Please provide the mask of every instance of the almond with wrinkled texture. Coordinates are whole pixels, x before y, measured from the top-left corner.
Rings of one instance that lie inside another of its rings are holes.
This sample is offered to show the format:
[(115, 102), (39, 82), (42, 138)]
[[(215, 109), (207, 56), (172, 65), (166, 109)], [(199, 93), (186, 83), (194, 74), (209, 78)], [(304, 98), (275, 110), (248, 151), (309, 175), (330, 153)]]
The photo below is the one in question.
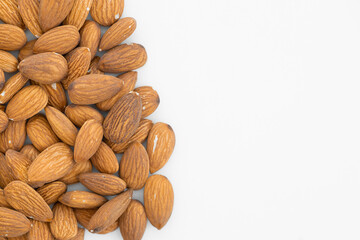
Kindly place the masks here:
[(5, 83), (5, 75), (3, 70), (1, 68), (0, 71), (0, 90), (4, 87)]
[(4, 155), (1, 152), (0, 154), (0, 186), (1, 188), (5, 188), (8, 184), (14, 180), (15, 180), (14, 177), (11, 172), (11, 169), (7, 163), (7, 162)]
[(6, 81), (4, 86), (0, 92), (0, 103), (2, 103), (3, 104), (8, 102), (27, 82), (29, 80), (20, 73), (18, 73), (16, 74)]
[(14, 180), (19, 180), (25, 182), (27, 182), (27, 170), (31, 163), (31, 160), (24, 154), (11, 149), (10, 149), (6, 151), (5, 156), (6, 163), (9, 167), (11, 175)]
[(37, 0), (18, 0), (18, 8), (21, 16), (26, 26), (33, 35), (38, 38), (39, 37), (43, 34), (43, 32), (40, 26), (39, 17), (39, 12), (40, 2)]
[(77, 235), (73, 238), (69, 239), (72, 240), (84, 240), (85, 232), (86, 231), (82, 228), (78, 228), (78, 230)]
[(9, 122), (9, 120), (5, 112), (4, 112), (0, 110), (0, 133), (4, 131), (7, 127)]
[(91, 161), (94, 166), (99, 172), (104, 173), (112, 174), (118, 171), (119, 167), (119, 164), (116, 156), (112, 150), (106, 143), (102, 142), (99, 147), (96, 153), (92, 156)]
[(6, 201), (5, 197), (4, 192), (1, 188), (0, 190), (0, 207), (11, 208), (10, 204)]
[(67, 184), (73, 184), (79, 182), (79, 175), (82, 173), (92, 172), (92, 165), (90, 161), (89, 160), (81, 162), (77, 163), (76, 163), (69, 173), (59, 180)]
[(101, 125), (104, 119), (103, 115), (97, 110), (89, 106), (71, 104), (66, 107), (65, 112), (67, 116), (76, 126), (80, 127), (88, 120), (93, 119), (97, 120)]
[(10, 53), (2, 50), (0, 50), (0, 69), (1, 69), (5, 72), (9, 72), (9, 73), (17, 71), (18, 60)]
[(122, 215), (119, 220), (119, 225), (120, 231), (124, 240), (141, 240), (144, 233), (146, 229), (147, 221), (147, 219), (144, 207), (141, 202), (140, 202), (136, 200), (132, 200), (129, 205), (126, 211)]
[(91, 15), (94, 20), (101, 25), (105, 26), (109, 26), (116, 22), (121, 16), (123, 12), (124, 6), (124, 0), (114, 0), (110, 1), (104, 0), (94, 0), (91, 9)]
[(14, 122), (15, 121), (9, 121), (8, 126), (5, 131), (0, 134), (0, 151), (5, 153), (8, 149), (13, 149), (17, 151), (19, 151), (23, 146), (25, 142), (26, 137), (26, 133), (25, 126), (26, 121), (22, 121), (18, 121)]
[(29, 232), (31, 225), (30, 221), (26, 218), (26, 216), (19, 212), (6, 208), (0, 207), (0, 236), (13, 237), (21, 236)]
[[(29, 41), (20, 49), (18, 56), (19, 61), (21, 61), (27, 57), (32, 56), (34, 54), (33, 51), (33, 46), (34, 46), (36, 41), (38, 40), (36, 39)], [(38, 0), (34, 0), (36, 1)]]
[(93, 0), (75, 0), (72, 9), (69, 14), (64, 21), (64, 25), (72, 25), (76, 27), (77, 27), (78, 30), (82, 27), (90, 11), (90, 10)]
[(26, 43), (27, 39), (24, 31), (20, 28), (16, 26), (8, 24), (0, 24), (0, 48), (1, 50), (10, 51), (18, 50), (22, 48)]
[(90, 209), (96, 208), (101, 206), (107, 201), (104, 197), (94, 193), (83, 191), (70, 191), (72, 192), (67, 192), (61, 196), (58, 200), (60, 202), (63, 204), (73, 208)]
[(5, 23), (17, 26), (18, 27), (23, 29), (25, 27), (24, 24), (22, 17), (19, 12), (18, 5), (18, 0), (2, 0), (4, 1), (0, 1), (0, 20), (4, 22)]
[(41, 153), (31, 144), (29, 144), (22, 147), (22, 148), (20, 152), (24, 154), (32, 161)]
[(60, 203), (56, 203), (53, 208), (54, 216), (53, 220), (50, 224), (50, 227), (52, 235), (57, 239), (70, 239), (76, 236), (77, 235), (78, 225), (77, 227), (77, 222), (73, 209)]
[(58, 201), (58, 198), (67, 191), (67, 187), (66, 184), (60, 181), (54, 181), (56, 182), (48, 183), (41, 187), (36, 190), (43, 198), (48, 205), (52, 204)]
[(63, 112), (67, 104), (67, 99), (64, 88), (60, 82), (55, 82), (57, 83), (47, 84), (39, 84), (39, 86), (41, 86), (47, 94), (48, 96), (48, 103), (49, 105), (54, 107)]
[(90, 64), (89, 70), (88, 70), (87, 74), (104, 74), (104, 72), (103, 72), (98, 69), (99, 65), (100, 58), (99, 56), (95, 56), (92, 60)]
[(126, 182), (120, 178), (115, 176), (111, 174), (99, 173), (84, 173), (79, 176), (79, 178), (80, 182), (86, 187), (90, 190), (96, 193), (104, 196), (109, 195), (109, 196), (118, 194), (125, 190), (126, 186)]
[[(91, 217), (94, 215), (97, 210), (98, 209), (74, 209), (75, 214), (78, 221), (82, 226), (89, 230), (89, 228), (88, 228)], [(98, 234), (106, 234), (115, 231), (118, 227), (118, 221), (115, 221), (114, 223), (109, 226), (109, 227), (102, 231), (97, 233)]]
[(61, 24), (66, 17), (70, 12), (73, 6), (74, 2), (74, 0), (41, 0), (40, 2), (39, 13), (39, 20), (41, 28), (44, 32), (46, 32), (51, 29)]
[(79, 47), (87, 47), (90, 49), (91, 53), (91, 58), (93, 59), (94, 58), (97, 51), (101, 36), (101, 30), (99, 25), (95, 22), (90, 20), (86, 20), (83, 26), (80, 31), (80, 37), (81, 35)]
[(28, 240), (54, 240), (49, 227), (49, 224), (45, 222), (42, 222), (34, 220), (30, 220), (31, 222), (31, 226), (32, 226), (27, 236)]
[(150, 115), (156, 110), (160, 103), (160, 99), (158, 94), (152, 87), (148, 86), (142, 86), (144, 87), (139, 87), (134, 90), (136, 92), (140, 95), (142, 103), (142, 116), (140, 117), (144, 118)]

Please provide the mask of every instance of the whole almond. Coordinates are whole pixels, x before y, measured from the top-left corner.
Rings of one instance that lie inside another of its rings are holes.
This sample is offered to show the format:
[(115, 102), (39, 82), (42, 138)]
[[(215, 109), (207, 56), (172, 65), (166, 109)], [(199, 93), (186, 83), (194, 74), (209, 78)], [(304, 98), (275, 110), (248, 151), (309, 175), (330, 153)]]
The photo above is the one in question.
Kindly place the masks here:
[(21, 181), (13, 181), (6, 186), (4, 190), (4, 194), (7, 202), (15, 209), (22, 213), (28, 217), (39, 221), (46, 222), (51, 221), (53, 217), (53, 213), (50, 208), (41, 196), (32, 188), (27, 184)]
[(8, 202), (7, 202), (5, 198), (4, 192), (1, 188), (0, 191), (0, 207), (11, 208), (11, 207)]
[(120, 216), (124, 213), (128, 206), (132, 197), (133, 191), (134, 190), (130, 189), (124, 192), (110, 200), (101, 206), (91, 218), (89, 223), (88, 228), (91, 233), (97, 233), (101, 232), (107, 228), (116, 221), (117, 221)]
[(1, 50), (10, 51), (18, 50), (22, 48), (26, 43), (27, 39), (24, 31), (20, 28), (16, 26), (8, 24), (0, 24), (0, 48)]
[(65, 193), (57, 200), (63, 204), (73, 208), (90, 209), (94, 208), (99, 207), (104, 204), (107, 200), (104, 197), (94, 193), (83, 191), (73, 191)]
[(117, 172), (119, 169), (119, 164), (116, 156), (109, 146), (106, 143), (102, 142), (99, 147), (96, 153), (92, 156), (91, 161), (94, 166), (99, 172), (104, 173), (112, 174)]
[(30, 229), (31, 225), (30, 221), (26, 218), (26, 216), (19, 212), (9, 209), (8, 208), (0, 207), (0, 236), (11, 237), (17, 237), (26, 234)]
[(101, 36), (101, 30), (99, 25), (95, 22), (90, 20), (86, 20), (83, 26), (80, 31), (80, 34), (81, 38), (79, 46), (82, 47), (87, 47), (90, 49), (91, 53), (91, 58), (93, 59), (94, 58), (97, 51)]
[(23, 146), (20, 152), (24, 154), (32, 161), (41, 153), (31, 144), (29, 144), (24, 146)]
[(99, 69), (104, 72), (115, 73), (131, 71), (137, 69), (141, 67), (146, 63), (147, 59), (147, 54), (144, 47), (138, 44), (122, 44), (110, 50), (103, 55), (100, 60), (99, 65)]
[[(5, 83), (5, 75), (3, 70), (1, 68), (0, 71), (0, 90), (4, 87)], [(5, 109), (5, 106), (4, 107)]]
[(121, 16), (123, 12), (124, 6), (124, 0), (114, 0), (110, 1), (104, 0), (94, 0), (91, 9), (91, 15), (94, 20), (101, 25), (105, 26), (109, 26), (116, 22)]
[(120, 44), (130, 36), (132, 35), (136, 28), (136, 21), (134, 18), (128, 17), (119, 20), (110, 27), (104, 34), (100, 42), (99, 49), (99, 51), (108, 50)]
[(71, 146), (74, 146), (75, 142), (76, 136), (78, 132), (77, 128), (74, 125), (64, 114), (55, 108), (49, 106), (45, 108), (45, 110), (46, 116), (53, 130), (58, 137), (65, 143)]
[(40, 1), (39, 16), (39, 20), (41, 28), (44, 32), (46, 32), (51, 29), (61, 24), (66, 17), (70, 12), (73, 6), (74, 2), (74, 0), (42, 0)]
[(66, 192), (67, 188), (66, 184), (62, 182), (58, 181), (54, 181), (56, 182), (48, 183), (41, 187), (36, 190), (43, 198), (48, 205), (49, 203), (49, 205), (54, 203), (57, 202), (59, 197)]
[(76, 79), (69, 85), (68, 91), (69, 97), (72, 103), (76, 104), (85, 105), (94, 104), (105, 100), (113, 96), (120, 91), (124, 83), (121, 79), (112, 76), (106, 75), (94, 74), (86, 75)]
[(45, 222), (42, 222), (34, 220), (30, 220), (31, 222), (31, 226), (32, 226), (27, 236), (27, 239), (30, 240), (54, 240), (50, 230), (49, 224)]
[(74, 25), (79, 30), (83, 25), (90, 11), (90, 10), (93, 0), (75, 0), (72, 9), (69, 14), (64, 21), (64, 25)]
[(19, 121), (13, 122), (15, 121), (9, 121), (8, 126), (5, 131), (0, 134), (0, 151), (5, 153), (8, 149), (13, 149), (17, 151), (19, 151), (23, 146), (25, 142), (26, 137), (25, 122), (27, 121)]
[(62, 178), (60, 180), (66, 184), (73, 184), (79, 182), (79, 175), (83, 173), (92, 172), (92, 165), (90, 161), (89, 160), (81, 162), (77, 163), (76, 163), (69, 173)]
[(52, 235), (57, 239), (70, 239), (76, 236), (77, 235), (78, 225), (77, 227), (77, 222), (73, 209), (60, 203), (56, 203), (53, 208), (54, 216), (53, 220), (50, 224), (50, 227)]
[(153, 226), (160, 230), (168, 221), (171, 215), (173, 208), (174, 198), (174, 194), (173, 189), (171, 184), (167, 178), (161, 175), (154, 175), (149, 177), (146, 183), (144, 191), (144, 203), (147, 217)]
[(141, 117), (144, 118), (152, 114), (157, 108), (159, 106), (160, 100), (158, 93), (151, 87), (149, 86), (142, 86), (144, 87), (139, 87), (134, 90), (136, 92), (140, 95), (142, 103), (142, 113)]
[(21, 16), (20, 15), (18, 7), (18, 1), (16, 0), (3, 0), (5, 1), (0, 1), (0, 20), (4, 22), (5, 23), (17, 26), (18, 27), (23, 28), (25, 27)]
[(100, 57), (99, 56), (95, 56), (92, 60), (90, 64), (89, 70), (88, 70), (87, 74), (104, 74), (104, 72), (103, 72), (98, 69), (98, 65), (100, 60)]
[(79, 178), (80, 182), (86, 187), (90, 190), (96, 193), (104, 196), (109, 195), (115, 195), (120, 193), (125, 190), (126, 186), (126, 182), (120, 178), (115, 176), (111, 174), (99, 173), (84, 173), (79, 176)]
[(6, 81), (4, 86), (0, 92), (0, 103), (2, 103), (3, 104), (8, 102), (27, 82), (29, 80), (20, 73), (18, 73), (16, 74)]
[[(21, 61), (27, 57), (32, 56), (33, 54), (33, 48), (37, 39), (33, 39), (35, 40), (28, 41), (20, 50), (18, 56), (19, 61)], [(35, 1), (37, 1), (37, 0), (33, 0)], [(25, 0), (21, 0), (23, 1)], [(30, 0), (32, 1), (34, 1), (32, 0)]]
[(65, 54), (69, 52), (75, 48), (78, 44), (80, 40), (80, 36), (79, 32), (77, 28), (71, 25), (63, 25), (65, 26), (60, 26), (50, 30), (42, 35), (36, 42), (33, 48), (33, 53), (55, 52), (61, 54)]
[(7, 162), (4, 155), (1, 152), (0, 154), (0, 186), (1, 188), (5, 188), (8, 184), (14, 180), (15, 180), (10, 167), (7, 163)]
[(9, 120), (5, 112), (4, 112), (0, 110), (0, 133), (4, 131), (7, 128)]
[(103, 124), (104, 128), (104, 136), (112, 142), (118, 143), (122, 143), (127, 141), (134, 133), (138, 127), (140, 122), (142, 105), (141, 104), (141, 99), (138, 93), (132, 92), (127, 94), (117, 101), (108, 114), (105, 119)]
[(118, 76), (118, 78), (124, 81), (124, 85), (118, 93), (112, 97), (106, 100), (96, 104), (97, 108), (103, 111), (109, 111), (118, 100), (128, 93), (134, 89), (137, 79), (137, 72), (135, 72), (131, 71)]
[(43, 53), (30, 56), (21, 61), (19, 65), (19, 70), (24, 76), (33, 80), (39, 83), (48, 84), (55, 83), (53, 82), (58, 82), (68, 75), (68, 67), (66, 59), (62, 55), (51, 52), (47, 53)]
[(5, 72), (9, 72), (9, 73), (17, 71), (18, 60), (10, 53), (2, 50), (0, 50), (0, 69), (1, 69)]
[(87, 120), (94, 119), (98, 121), (101, 125), (104, 119), (104, 118), (100, 112), (93, 108), (89, 106), (71, 104), (66, 107), (65, 112), (66, 115), (76, 126), (81, 127)]
[(24, 182), (27, 182), (27, 170), (31, 163), (31, 160), (24, 154), (11, 149), (10, 149), (6, 151), (5, 155), (5, 159), (8, 166), (13, 177), (11, 178), (15, 180), (20, 180)]
[(58, 180), (64, 176), (70, 171), (74, 164), (73, 157), (73, 153), (70, 148), (66, 144), (62, 143), (57, 143), (49, 147), (39, 154), (37, 158), (33, 161), (28, 170), (28, 181), (34, 186), (41, 186), (46, 183)]
[(40, 26), (39, 19), (39, 12), (40, 2), (37, 0), (17, 0), (18, 2), (18, 8), (21, 16), (26, 26), (33, 35), (38, 38), (39, 37), (43, 34), (43, 32)]
[(141, 240), (146, 228), (147, 223), (147, 219), (144, 207), (141, 202), (132, 199), (127, 209), (122, 215), (119, 220), (119, 225), (120, 231), (124, 240)]
[[(74, 209), (75, 214), (78, 221), (82, 226), (89, 230), (89, 228), (88, 228), (91, 217), (94, 215), (97, 210), (98, 209)], [(100, 232), (97, 233), (99, 234), (106, 234), (115, 231), (118, 227), (118, 221), (116, 221), (104, 230)]]
[(77, 235), (73, 238), (69, 239), (72, 240), (84, 240), (85, 232), (86, 231), (82, 228), (78, 228), (78, 230)]
[(67, 104), (67, 100), (64, 88), (60, 82), (55, 82), (57, 83), (47, 84), (39, 84), (45, 91), (47, 93), (49, 101), (49, 105), (54, 107), (63, 112)]

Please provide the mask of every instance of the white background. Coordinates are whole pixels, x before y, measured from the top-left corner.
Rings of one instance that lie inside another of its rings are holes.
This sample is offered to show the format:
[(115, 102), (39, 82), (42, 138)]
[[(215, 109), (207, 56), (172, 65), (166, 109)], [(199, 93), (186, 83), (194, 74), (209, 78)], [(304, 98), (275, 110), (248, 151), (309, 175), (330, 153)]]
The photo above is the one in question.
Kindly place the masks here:
[[(342, 240), (360, 239), (360, 150), (360, 70), (360, 1), (354, 0), (184, 0), (180, 1), (158, 0), (126, 0), (124, 16), (136, 17), (138, 28), (128, 42), (142, 43), (147, 48), (149, 59), (147, 65), (139, 70), (138, 86), (151, 85), (159, 92), (161, 99), (160, 107), (149, 119), (169, 123), (174, 128), (177, 138), (176, 149), (170, 161), (159, 173), (166, 175), (173, 184), (175, 192), (175, 204), (172, 217), (163, 230), (158, 231), (149, 224), (143, 240), (222, 239), (265, 240)], [(122, 239), (118, 230), (112, 234), (96, 236), (86, 233), (86, 239)], [(141, 192), (135, 195), (141, 200)]]

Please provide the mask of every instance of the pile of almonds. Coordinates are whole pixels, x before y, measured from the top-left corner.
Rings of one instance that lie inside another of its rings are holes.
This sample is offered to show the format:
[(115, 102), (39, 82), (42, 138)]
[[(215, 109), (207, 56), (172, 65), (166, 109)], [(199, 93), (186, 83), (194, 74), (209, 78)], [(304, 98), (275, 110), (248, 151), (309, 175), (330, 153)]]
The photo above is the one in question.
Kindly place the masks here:
[[(170, 158), (175, 145), (175, 136), (171, 127), (163, 122), (154, 123), (146, 118), (156, 110), (159, 104), (159, 94), (149, 86), (135, 88), (137, 74), (136, 70), (146, 64), (147, 56), (144, 47), (138, 44), (121, 44), (135, 31), (136, 21), (132, 18), (121, 18), (124, 6), (124, 0), (0, 0), (0, 20), (5, 23), (0, 25), (0, 239), (51, 240), (84, 239), (84, 227), (92, 233), (105, 234), (120, 228), (124, 240), (140, 240), (145, 232), (148, 218), (153, 226), (160, 229), (167, 223), (172, 212), (174, 197), (172, 185), (166, 177), (158, 174), (149, 176), (162, 168)], [(67, 186), (79, 182), (90, 191), (67, 191)], [(144, 189), (144, 206), (140, 201), (132, 199), (133, 191)], [(27, 41), (26, 28), (35, 36), (35, 40)], [(101, 37), (100, 25), (109, 27)], [(15, 73), (6, 80), (4, 73)], [(107, 51), (100, 57), (95, 55), (99, 51)], [(17, 59), (10, 51), (19, 51)], [(116, 154), (123, 154), (119, 164)], [(32, 144), (24, 145), (27, 137)], [(116, 77), (105, 73), (121, 74)], [(92, 20), (86, 20), (90, 12)], [(146, 147), (142, 144), (147, 140)]]

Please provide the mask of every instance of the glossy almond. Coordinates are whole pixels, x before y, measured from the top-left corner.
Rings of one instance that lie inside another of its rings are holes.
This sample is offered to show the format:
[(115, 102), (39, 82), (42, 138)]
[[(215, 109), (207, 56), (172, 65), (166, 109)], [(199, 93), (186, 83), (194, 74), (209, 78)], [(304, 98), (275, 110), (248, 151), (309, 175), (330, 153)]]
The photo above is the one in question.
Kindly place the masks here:
[(55, 82), (57, 83), (47, 84), (39, 84), (44, 90), (47, 94), (48, 98), (48, 103), (49, 105), (54, 107), (63, 112), (67, 104), (67, 99), (64, 88), (60, 82)]
[(32, 188), (27, 184), (21, 181), (14, 181), (9, 183), (4, 190), (4, 194), (7, 202), (15, 209), (22, 213), (28, 217), (39, 221), (46, 222), (51, 221), (53, 217), (53, 213), (50, 208), (41, 196)]
[(63, 194), (58, 200), (59, 202), (73, 208), (90, 209), (94, 208), (99, 207), (104, 204), (107, 200), (104, 197), (94, 193), (83, 191), (73, 191)]
[(57, 239), (70, 239), (76, 236), (77, 235), (78, 225), (77, 227), (77, 222), (73, 209), (60, 203), (56, 203), (53, 208), (54, 216), (53, 220), (50, 224), (50, 229), (53, 236)]
[(18, 60), (10, 53), (6, 51), (0, 50), (0, 69), (1, 69), (5, 72), (9, 72), (9, 73), (17, 71)]
[(39, 114), (31, 118), (28, 122), (26, 126), (27, 134), (29, 137), (33, 145), (41, 152), (47, 148), (48, 147), (58, 142), (59, 142), (59, 140), (55, 133), (53, 131), (50, 125), (47, 120), (43, 115)]
[(20, 28), (16, 26), (8, 24), (0, 24), (0, 48), (1, 50), (10, 51), (18, 50), (22, 48), (26, 43), (27, 39), (24, 31)]
[(26, 218), (26, 216), (19, 212), (6, 208), (0, 207), (0, 236), (13, 237), (17, 237), (26, 234), (30, 229), (31, 225), (30, 221)]
[(26, 26), (33, 35), (38, 38), (39, 37), (43, 34), (43, 32), (40, 26), (39, 17), (39, 13), (40, 1), (36, 0), (17, 0), (18, 2), (18, 8), (21, 16)]
[(121, 16), (123, 12), (124, 6), (124, 0), (114, 0), (110, 1), (104, 0), (94, 0), (91, 9), (91, 15), (94, 20), (101, 25), (105, 26), (109, 26), (116, 22)]
[(121, 143), (125, 142), (133, 135), (137, 128), (138, 128), (141, 116), (141, 108), (142, 110), (140, 95), (134, 92), (132, 92), (127, 94), (117, 101), (108, 114), (105, 119), (103, 124), (104, 128), (104, 135), (109, 141), (117, 143)]
[(90, 161), (89, 160), (81, 162), (77, 163), (76, 163), (69, 173), (62, 178), (60, 180), (66, 184), (73, 184), (79, 182), (79, 175), (83, 173), (92, 172), (92, 165)]
[(101, 71), (97, 68), (100, 66), (98, 66), (100, 59), (100, 57), (99, 56), (95, 56), (92, 60), (90, 64), (89, 70), (88, 70), (87, 74), (103, 74), (105, 73)]
[(94, 104), (105, 100), (113, 96), (118, 93), (124, 84), (122, 80), (112, 76), (106, 75), (94, 74), (86, 75), (76, 79), (70, 85), (68, 89), (69, 97), (72, 103), (76, 104), (85, 105)]
[(146, 63), (147, 59), (147, 54), (144, 47), (138, 44), (123, 44), (113, 48), (103, 55), (100, 60), (99, 64), (99, 68), (101, 71), (113, 73), (117, 73), (131, 71), (137, 69), (141, 67)]
[(65, 19), (64, 21), (64, 25), (72, 25), (76, 27), (79, 29), (82, 27), (90, 11), (90, 10), (93, 0), (74, 0), (74, 4), (69, 14)]
[(79, 176), (79, 178), (80, 182), (86, 187), (90, 190), (96, 193), (104, 196), (109, 195), (115, 195), (120, 193), (125, 190), (126, 186), (126, 182), (120, 178), (115, 176), (111, 174), (99, 173), (84, 173)]
[(119, 226), (121, 234), (124, 240), (141, 240), (144, 233), (146, 229), (147, 221), (147, 219), (144, 207), (141, 202), (132, 199), (127, 209), (122, 215), (119, 220)]
[(17, 26), (17, 27), (24, 28), (24, 24), (21, 16), (19, 12), (18, 5), (18, 0), (3, 0), (1, 1), (0, 2), (0, 20), (4, 22), (5, 23)]
[(102, 142), (99, 147), (96, 153), (92, 156), (91, 161), (93, 165), (99, 172), (104, 173), (112, 174), (117, 172), (119, 169), (119, 164), (117, 158), (115, 154), (112, 150), (106, 143)]
[(11, 207), (8, 202), (7, 202), (5, 198), (4, 192), (1, 188), (0, 191), (0, 207), (11, 208)]
[(99, 25), (95, 22), (90, 20), (86, 20), (83, 26), (80, 31), (80, 34), (81, 38), (79, 46), (82, 47), (87, 47), (90, 49), (91, 53), (91, 58), (93, 59), (94, 58), (97, 51), (101, 36), (101, 30)]
[(66, 184), (62, 182), (58, 181), (54, 181), (56, 182), (49, 183), (37, 189), (36, 191), (40, 194), (47, 204), (52, 204), (56, 202), (57, 202), (59, 197), (66, 192), (67, 188)]
[[(74, 209), (75, 214), (78, 221), (82, 226), (89, 230), (89, 228), (88, 228), (91, 217), (94, 215), (97, 210), (98, 209)], [(97, 233), (99, 234), (106, 234), (115, 231), (118, 227), (118, 221), (116, 221), (104, 230), (100, 232)]]
[(16, 74), (6, 81), (4, 86), (0, 92), (0, 103), (3, 104), (8, 102), (27, 82), (29, 80), (20, 73), (18, 73)]
[(19, 65), (19, 70), (22, 74), (24, 76), (39, 83), (48, 84), (55, 83), (53, 82), (58, 82), (68, 75), (68, 67), (66, 59), (62, 55), (51, 52), (47, 53), (43, 53), (30, 56), (21, 61)]
[(6, 151), (5, 156), (6, 163), (9, 167), (11, 175), (12, 175), (12, 179), (16, 180), (20, 180), (24, 182), (27, 182), (27, 170), (30, 165), (32, 161), (24, 154), (11, 149), (10, 149)]
[[(33, 46), (34, 46), (36, 41), (38, 40), (36, 39), (29, 41), (20, 49), (18, 56), (19, 61), (21, 61), (27, 57), (32, 56), (33, 54)], [(33, 0), (36, 1), (38, 0)]]
[(19, 151), (23, 146), (25, 142), (26, 137), (25, 122), (27, 121), (19, 121), (13, 122), (15, 121), (9, 121), (8, 126), (5, 131), (0, 134), (0, 151), (5, 153), (7, 149), (13, 149), (17, 151)]
[(28, 234), (27, 235), (27, 239), (30, 240), (54, 240), (50, 230), (49, 224), (45, 222), (42, 222), (34, 220), (30, 220), (31, 222), (31, 228)]
[(71, 104), (66, 107), (65, 112), (67, 116), (76, 126), (81, 127), (87, 120), (94, 119), (98, 121), (101, 125), (104, 119), (103, 115), (97, 110), (89, 106)]
[(144, 87), (139, 87), (134, 90), (136, 92), (140, 95), (142, 103), (142, 113), (141, 117), (144, 118), (150, 115), (156, 110), (160, 103), (160, 99), (158, 93), (152, 87), (148, 86), (142, 86)]
[(46, 32), (51, 29), (61, 24), (66, 17), (70, 12), (73, 6), (74, 2), (74, 0), (41, 0), (40, 2), (39, 15), (39, 20), (41, 28), (44, 32)]
[(24, 146), (23, 146), (20, 151), (20, 152), (24, 154), (32, 161), (41, 153), (31, 144), (29, 144)]
[(5, 112), (4, 112), (0, 110), (0, 133), (4, 131), (7, 128), (9, 120)]

